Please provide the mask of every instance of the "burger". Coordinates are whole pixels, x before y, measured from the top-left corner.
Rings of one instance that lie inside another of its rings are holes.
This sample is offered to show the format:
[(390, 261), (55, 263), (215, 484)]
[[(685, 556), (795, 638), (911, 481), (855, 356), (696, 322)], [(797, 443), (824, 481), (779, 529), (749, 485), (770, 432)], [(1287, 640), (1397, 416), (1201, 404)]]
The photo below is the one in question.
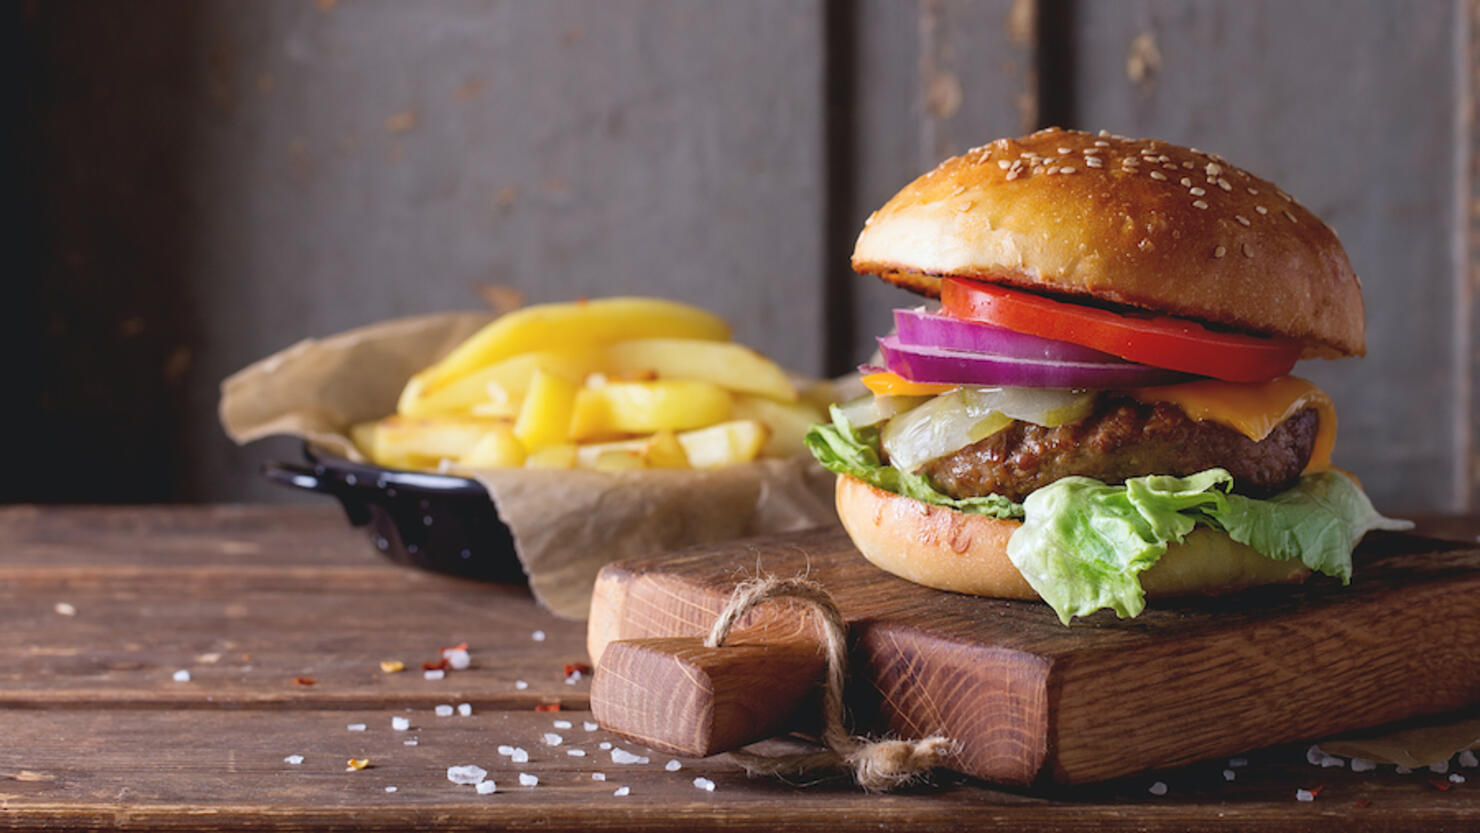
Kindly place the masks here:
[(862, 554), (878, 567), (919, 584), (967, 594), (1046, 601), (1064, 623), (1105, 608), (1127, 618), (1142, 612), (1146, 597), (1217, 594), (1263, 584), (1302, 581), (1313, 572), (1349, 582), (1354, 547), (1369, 530), (1410, 527), (1377, 513), (1354, 477), (1330, 465), (1338, 421), (1332, 401), (1316, 385), (1289, 373), (1299, 359), (1363, 356), (1365, 348), (1361, 286), (1334, 232), (1277, 186), (1210, 154), (1154, 140), (1049, 128), (1019, 139), (1001, 139), (948, 160), (911, 183), (868, 219), (856, 243), (851, 266), (940, 303), (894, 310), (895, 332), (879, 339), (878, 364), (861, 368), (868, 396), (831, 408), (832, 424), (813, 426), (806, 445), (836, 475), (836, 505), (842, 523)]

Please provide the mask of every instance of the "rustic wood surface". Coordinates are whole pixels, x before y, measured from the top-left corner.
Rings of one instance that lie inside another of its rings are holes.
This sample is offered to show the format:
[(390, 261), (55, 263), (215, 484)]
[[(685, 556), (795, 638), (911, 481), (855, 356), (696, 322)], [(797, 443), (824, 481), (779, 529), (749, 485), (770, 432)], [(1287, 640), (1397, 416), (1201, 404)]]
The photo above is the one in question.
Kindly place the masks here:
[[(664, 769), (670, 757), (616, 742), (651, 759), (644, 765), (616, 765), (598, 745), (614, 739), (603, 731), (585, 732), (587, 683), (564, 684), (564, 664), (587, 661), (583, 626), (543, 615), (521, 589), (423, 575), (384, 562), (328, 508), (38, 509), (23, 506), (0, 509), (0, 828), (173, 830), (484, 829), (728, 829), (832, 831), (854, 828), (993, 830), (1054, 829), (1463, 830), (1480, 824), (1480, 793), (1472, 782), (1438, 790), (1427, 771), (1400, 777), (1389, 766), (1370, 773), (1311, 767), (1300, 745), (1260, 750), (1226, 783), (1221, 760), (1069, 790), (1009, 791), (945, 774), (933, 786), (890, 796), (866, 796), (836, 779), (805, 787), (746, 777), (723, 759), (683, 759), (676, 773)], [(468, 641), (474, 666), (440, 681), (424, 681), (418, 667), (445, 645)], [(478, 763), (498, 782), (498, 793), (485, 796), (447, 782), (448, 765)], [(499, 743), (525, 747), (532, 761), (518, 766), (496, 753)], [(1480, 520), (1446, 522), (1445, 533), (1472, 541)], [(473, 703), (473, 716), (436, 717), (434, 704)], [(409, 671), (384, 675), (377, 663), (400, 658)], [(1314, 803), (1296, 802), (1296, 789), (1323, 787)], [(345, 771), (351, 756), (371, 759), (367, 770)], [(565, 737), (558, 749), (541, 744), (545, 731)], [(714, 793), (694, 789), (696, 775), (715, 781)], [(534, 788), (517, 785), (520, 771), (540, 776)], [(411, 731), (391, 731), (394, 716), (408, 717)], [(1169, 786), (1163, 797), (1147, 793), (1154, 780)], [(559, 714), (534, 711), (551, 701), (563, 704)], [(190, 683), (171, 680), (180, 668), (191, 671)], [(303, 754), (298, 767), (282, 759)]]
[[(807, 575), (829, 589), (855, 638), (852, 703), (859, 720), (870, 729), (914, 737), (941, 734), (960, 743), (952, 768), (999, 782), (1027, 784), (1043, 779), (1081, 783), (1288, 742), (1324, 736), (1480, 704), (1480, 666), (1473, 661), (1480, 623), (1471, 613), (1480, 589), (1480, 548), (1399, 535), (1373, 534), (1358, 549), (1356, 575), (1350, 587), (1316, 579), (1299, 588), (1277, 587), (1220, 599), (1153, 603), (1135, 620), (1118, 620), (1107, 610), (1064, 627), (1045, 605), (941, 593), (866, 567), (843, 531), (827, 528), (626, 561), (604, 568), (595, 586), (588, 642), (602, 679), (593, 696), (593, 710), (616, 731), (705, 754), (728, 749), (716, 739), (754, 740), (754, 713), (778, 717), (796, 708), (798, 682), (819, 678), (816, 661), (802, 660), (810, 614), (794, 606), (773, 606), (761, 624), (778, 635), (780, 680), (769, 710), (758, 702), (767, 692), (751, 686), (743, 650), (730, 668), (723, 651), (661, 637), (694, 636), (724, 607), (738, 574)], [(734, 699), (753, 703), (751, 712), (724, 707)], [(694, 736), (707, 742), (688, 746), (678, 741)], [(665, 728), (655, 715), (674, 711)]]

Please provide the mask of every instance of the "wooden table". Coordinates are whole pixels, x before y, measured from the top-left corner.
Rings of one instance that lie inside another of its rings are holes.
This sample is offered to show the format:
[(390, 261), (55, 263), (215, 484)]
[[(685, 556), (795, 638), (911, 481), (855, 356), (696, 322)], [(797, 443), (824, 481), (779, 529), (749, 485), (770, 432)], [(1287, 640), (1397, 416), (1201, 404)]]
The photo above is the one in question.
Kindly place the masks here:
[[(521, 587), (480, 584), (410, 571), (380, 560), (334, 509), (318, 507), (44, 508), (0, 509), (0, 827), (27, 829), (474, 829), (539, 827), (547, 830), (656, 829), (1059, 829), (1443, 830), (1480, 828), (1480, 770), (1468, 771), (1473, 781), (1440, 791), (1429, 772), (1398, 775), (1389, 767), (1362, 774), (1307, 765), (1302, 746), (1259, 751), (1226, 783), (1221, 760), (1056, 794), (1004, 791), (961, 779), (938, 780), (935, 787), (886, 796), (864, 795), (839, 780), (802, 787), (747, 777), (722, 758), (683, 761), (671, 772), (669, 758), (586, 729), (588, 681), (566, 684), (565, 665), (585, 662), (583, 626), (541, 613)], [(420, 668), (446, 646), (466, 641), (474, 664), (434, 682)], [(469, 762), (485, 767), (499, 788), (487, 796), (448, 781), (447, 767)], [(1426, 531), (1474, 540), (1480, 520), (1429, 521)], [(652, 759), (646, 765), (616, 764), (598, 745), (606, 740)], [(530, 763), (515, 764), (495, 750), (501, 743), (526, 748)], [(471, 703), (472, 716), (435, 716), (434, 706)], [(1296, 802), (1296, 789), (1323, 787), (1313, 803)], [(400, 660), (408, 670), (386, 674), (381, 660)], [(367, 769), (347, 771), (349, 758), (369, 758)], [(539, 776), (538, 786), (519, 786), (519, 772)], [(698, 775), (716, 783), (712, 793), (692, 785)], [(559, 748), (541, 742), (548, 731), (564, 737)], [(392, 730), (397, 716), (409, 718), (410, 731)], [(1147, 791), (1158, 780), (1169, 788), (1161, 797)], [(535, 710), (558, 702), (559, 714)]]

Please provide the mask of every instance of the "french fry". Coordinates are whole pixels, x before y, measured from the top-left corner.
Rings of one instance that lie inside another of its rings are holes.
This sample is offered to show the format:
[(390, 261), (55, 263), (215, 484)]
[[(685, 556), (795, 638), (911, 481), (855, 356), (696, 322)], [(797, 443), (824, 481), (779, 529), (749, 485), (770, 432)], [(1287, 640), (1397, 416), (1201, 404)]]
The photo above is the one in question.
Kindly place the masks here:
[(494, 468), (517, 467), (524, 464), (526, 455), (523, 445), (515, 435), (512, 428), (505, 423), (500, 423), (458, 460), (461, 465), (473, 468)]
[(373, 458), (378, 464), (410, 468), (434, 467), (443, 459), (459, 460), (474, 448), (485, 435), (501, 426), (507, 428), (506, 422), (500, 420), (469, 417), (409, 417), (391, 416), (380, 420), (374, 432)]
[(527, 450), (538, 450), (547, 446), (569, 442), (572, 416), (578, 389), (575, 383), (556, 374), (535, 369), (513, 430), (514, 434)]
[(683, 430), (701, 427), (728, 419), (732, 409), (732, 395), (719, 386), (705, 382), (678, 380), (658, 380), (649, 382), (610, 382), (598, 388), (587, 388), (579, 391), (569, 428), (571, 437), (576, 441), (622, 434), (645, 434), (665, 430)]
[[(670, 431), (660, 431), (648, 437), (619, 441), (586, 444), (577, 446), (577, 465), (582, 468), (597, 470), (613, 470), (613, 466), (625, 468), (690, 468), (687, 453), (676, 435)], [(631, 466), (629, 460), (623, 459), (619, 455), (634, 457), (640, 462), (641, 466)]]
[(614, 343), (606, 348), (607, 370), (613, 375), (630, 378), (653, 372), (658, 378), (703, 381), (737, 392), (757, 395), (788, 402), (795, 402), (800, 396), (782, 368), (756, 351), (736, 343), (673, 338), (644, 338)]
[(525, 459), (524, 466), (530, 468), (566, 469), (575, 468), (577, 463), (577, 448), (574, 444), (565, 443), (549, 446), (529, 453)]
[(378, 426), (378, 420), (353, 424), (349, 430), (349, 436), (356, 449), (368, 460), (375, 460), (375, 436)]
[(767, 441), (770, 431), (766, 424), (753, 420), (746, 419), (720, 423), (706, 428), (679, 433), (676, 437), (684, 449), (692, 468), (714, 468), (756, 460)]
[(564, 377), (574, 382), (581, 382), (587, 375), (603, 369), (606, 359), (598, 349), (591, 347), (571, 348), (524, 353), (510, 357), (453, 380), (441, 388), (410, 398), (403, 397), (399, 412), (405, 416), (471, 413), (479, 415), (513, 418), (517, 416), (536, 369)]
[(779, 402), (762, 397), (740, 395), (735, 397), (733, 413), (735, 418), (755, 420), (765, 424), (770, 430), (770, 435), (762, 451), (763, 456), (784, 458), (805, 452), (804, 437), (813, 424), (824, 421), (822, 413), (804, 399), (794, 402)]
[(672, 301), (648, 298), (619, 297), (580, 302), (534, 305), (499, 317), (453, 350), (435, 364), (415, 375), (403, 391), (398, 408), (401, 413), (415, 413), (419, 400), (484, 367), (517, 354), (560, 347), (592, 346), (645, 337), (682, 338), (727, 341), (731, 333), (724, 321), (706, 310)]

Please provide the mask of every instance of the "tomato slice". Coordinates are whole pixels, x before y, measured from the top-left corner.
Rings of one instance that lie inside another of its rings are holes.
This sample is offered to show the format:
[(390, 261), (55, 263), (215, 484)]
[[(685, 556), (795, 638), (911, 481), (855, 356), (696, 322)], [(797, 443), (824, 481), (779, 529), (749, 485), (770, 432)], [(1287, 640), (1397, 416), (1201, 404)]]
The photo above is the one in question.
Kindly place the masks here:
[(948, 314), (1037, 336), (1075, 343), (1135, 362), (1236, 382), (1259, 382), (1287, 374), (1302, 353), (1302, 344), (1292, 339), (1213, 331), (1194, 321), (1166, 316), (1136, 316), (1052, 299), (991, 284), (948, 277), (942, 283), (942, 305)]

